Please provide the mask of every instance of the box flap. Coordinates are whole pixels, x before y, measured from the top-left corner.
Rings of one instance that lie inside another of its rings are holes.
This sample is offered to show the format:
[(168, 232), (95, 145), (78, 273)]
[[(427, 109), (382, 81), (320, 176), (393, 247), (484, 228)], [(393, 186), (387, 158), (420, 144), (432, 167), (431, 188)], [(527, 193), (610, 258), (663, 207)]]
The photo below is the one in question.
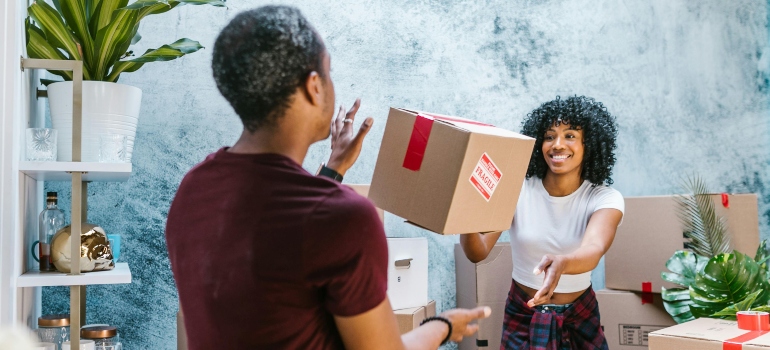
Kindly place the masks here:
[(436, 119), (436, 121), (470, 132), (504, 137), (516, 138), (526, 140), (534, 140), (534, 138), (488, 124), (466, 118), (422, 111), (413, 110), (402, 108), (396, 108), (398, 109), (416, 115), (423, 115), (447, 119)]
[(476, 269), (476, 265), (469, 260), (465, 255), (461, 245), (456, 243), (454, 249), (456, 280), (456, 293), (457, 307), (462, 308), (474, 308), (477, 304), (477, 292), (476, 288), (477, 282)]
[(507, 300), (507, 296), (512, 284), (512, 271), (513, 267), (512, 263), (511, 248), (509, 243), (498, 243), (493, 248), (487, 258), (476, 264), (477, 274), (477, 286), (478, 292), (477, 297), (479, 303), (490, 302), (498, 302)]
[(485, 260), (475, 264), (469, 261), (465, 255), (460, 244), (455, 244), (455, 260), (457, 276), (456, 280), (457, 286), (456, 290), (458, 302), (458, 307), (474, 307), (491, 302), (505, 302), (512, 282), (512, 264), (510, 242), (496, 243)]
[(436, 305), (435, 301), (431, 300), (425, 307), (425, 314), (426, 318), (436, 316)]

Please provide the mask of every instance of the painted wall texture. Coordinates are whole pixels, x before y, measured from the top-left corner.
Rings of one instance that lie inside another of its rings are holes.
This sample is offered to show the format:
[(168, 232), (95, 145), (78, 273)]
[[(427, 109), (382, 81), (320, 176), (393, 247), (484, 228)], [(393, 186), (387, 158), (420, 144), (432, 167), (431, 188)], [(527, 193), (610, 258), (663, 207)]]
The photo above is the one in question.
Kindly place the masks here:
[[(325, 38), (331, 57), (339, 104), (350, 106), (357, 96), (364, 102), (358, 116), (374, 116), (375, 123), (356, 165), (348, 172), (345, 183), (368, 183), (372, 176), (389, 106), (406, 107), (472, 118), (516, 131), (527, 112), (556, 96), (587, 95), (602, 101), (618, 120), (620, 134), (614, 187), (627, 196), (677, 193), (679, 179), (691, 173), (701, 174), (714, 191), (758, 192), (762, 238), (769, 238), (770, 219), (769, 126), (770, 51), (768, 45), (768, 3), (763, 0), (645, 1), (588, 0), (558, 1), (340, 0), (332, 2), (294, 1)], [(241, 131), (239, 120), (214, 85), (210, 70), (211, 48), (219, 30), (237, 13), (266, 2), (229, 0), (227, 9), (189, 6), (145, 20), (140, 30), (144, 38), (133, 51), (139, 52), (188, 36), (210, 48), (172, 62), (148, 64), (139, 72), (124, 75), (120, 82), (144, 89), (142, 111), (133, 160), (134, 172), (127, 183), (90, 184), (90, 220), (123, 237), (122, 259), (130, 264), (134, 282), (129, 284), (88, 287), (88, 322), (117, 324), (127, 349), (175, 349), (177, 296), (165, 248), (164, 227), (169, 206), (182, 176), (206, 155), (234, 142)], [(416, 229), (389, 215), (386, 219), (386, 232), (392, 237), (428, 237), (430, 245), (430, 296), (442, 311), (455, 305), (454, 245), (459, 238), (441, 236)], [(44, 288), (44, 312), (68, 311), (68, 291), (62, 288)], [(329, 141), (313, 146), (303, 164), (312, 173), (329, 155)], [(64, 209), (68, 211), (68, 185), (48, 183), (47, 189), (60, 191)], [(594, 273), (594, 287), (604, 287), (602, 265)]]

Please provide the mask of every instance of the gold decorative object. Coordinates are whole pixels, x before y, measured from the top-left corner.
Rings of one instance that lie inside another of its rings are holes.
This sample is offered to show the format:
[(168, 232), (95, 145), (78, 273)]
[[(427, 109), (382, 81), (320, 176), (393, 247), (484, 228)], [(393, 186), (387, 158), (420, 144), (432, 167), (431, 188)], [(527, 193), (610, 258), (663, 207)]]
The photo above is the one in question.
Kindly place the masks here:
[[(81, 236), (80, 271), (84, 272), (110, 270), (115, 267), (112, 252), (109, 241), (103, 228), (92, 224), (83, 223), (81, 228), (83, 232)], [(56, 232), (51, 244), (51, 253), (52, 261), (57, 270), (68, 274), (71, 270), (70, 244), (71, 228), (69, 225)]]

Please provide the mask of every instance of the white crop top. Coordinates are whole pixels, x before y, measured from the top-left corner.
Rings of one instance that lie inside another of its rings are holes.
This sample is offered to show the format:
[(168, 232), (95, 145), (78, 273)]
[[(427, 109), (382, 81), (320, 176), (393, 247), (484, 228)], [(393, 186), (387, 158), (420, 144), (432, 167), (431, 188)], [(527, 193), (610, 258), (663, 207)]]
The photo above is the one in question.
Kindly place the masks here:
[[(543, 283), (544, 273), (535, 276), (532, 272), (545, 254), (568, 254), (580, 247), (588, 222), (594, 212), (600, 209), (611, 208), (624, 212), (624, 199), (618, 191), (606, 186), (594, 186), (586, 180), (573, 194), (562, 197), (553, 197), (548, 194), (539, 178), (534, 176), (525, 180), (518, 202), (514, 218), (509, 232), (512, 251), (513, 267), (512, 279), (523, 285), (535, 289), (540, 289)], [(563, 293), (577, 292), (587, 289), (591, 283), (591, 271), (576, 275), (562, 275), (554, 292)]]

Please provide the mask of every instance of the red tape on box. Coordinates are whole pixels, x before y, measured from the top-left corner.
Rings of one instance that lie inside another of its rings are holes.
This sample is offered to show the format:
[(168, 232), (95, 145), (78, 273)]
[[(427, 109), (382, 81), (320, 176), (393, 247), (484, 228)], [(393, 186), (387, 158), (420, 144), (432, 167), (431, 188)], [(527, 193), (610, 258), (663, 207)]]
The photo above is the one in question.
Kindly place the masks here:
[(414, 123), (412, 132), (403, 163), (404, 168), (414, 171), (419, 171), (422, 163), (433, 123), (433, 118), (420, 115), (417, 115)]
[(642, 282), (642, 305), (646, 304), (650, 304), (654, 302), (652, 291), (652, 286), (651, 282)]
[(736, 314), (739, 329), (748, 330), (749, 332), (737, 337), (726, 340), (723, 343), (723, 350), (742, 350), (742, 344), (765, 334), (770, 333), (770, 313), (765, 312), (745, 311), (741, 311)]
[(721, 195), (722, 203), (725, 208), (729, 208), (729, 197), (727, 193), (722, 193)]
[(433, 123), (435, 119), (461, 124), (467, 124), (485, 126), (492, 126), (492, 125), (464, 119), (433, 115), (424, 113), (420, 113), (416, 117), (404, 160), (402, 166), (407, 169), (414, 171), (419, 171), (424, 157)]

